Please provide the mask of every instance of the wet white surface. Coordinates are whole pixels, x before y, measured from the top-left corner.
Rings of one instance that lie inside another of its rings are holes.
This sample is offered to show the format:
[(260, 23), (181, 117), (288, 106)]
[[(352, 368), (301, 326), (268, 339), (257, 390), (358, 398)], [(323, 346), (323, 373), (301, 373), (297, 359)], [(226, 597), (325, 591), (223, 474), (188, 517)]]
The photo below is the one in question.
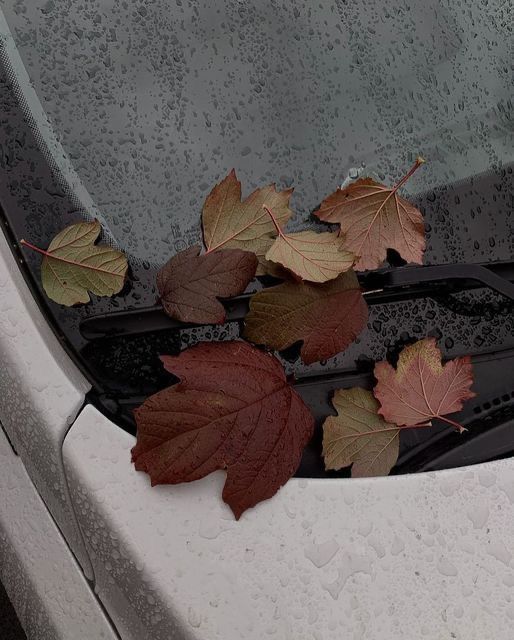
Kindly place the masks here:
[(137, 640), (179, 638), (218, 640), (276, 638), (282, 640), (383, 639), (512, 639), (514, 568), (512, 562), (514, 531), (514, 462), (507, 460), (450, 471), (375, 479), (319, 480), (292, 479), (274, 498), (245, 513), (237, 523), (220, 497), (224, 478), (221, 471), (192, 484), (151, 488), (147, 475), (134, 471), (129, 459), (134, 440), (90, 406), (83, 410), (64, 442), (64, 459), (74, 503), (95, 571), (99, 595), (126, 638)]
[[(31, 481), (20, 458), (14, 453), (4, 433), (0, 427), (0, 578), (6, 589), (29, 640), (115, 640), (116, 636), (113, 631), (83, 574)], [(4, 637), (0, 626), (0, 638)]]
[(3, 234), (0, 230), (0, 421), (21, 458), (31, 478), (87, 574), (91, 577), (91, 568), (75, 520), (69, 500), (62, 467), (61, 450), (64, 435), (83, 404), (89, 385), (70, 360), (43, 317), (21, 274)]

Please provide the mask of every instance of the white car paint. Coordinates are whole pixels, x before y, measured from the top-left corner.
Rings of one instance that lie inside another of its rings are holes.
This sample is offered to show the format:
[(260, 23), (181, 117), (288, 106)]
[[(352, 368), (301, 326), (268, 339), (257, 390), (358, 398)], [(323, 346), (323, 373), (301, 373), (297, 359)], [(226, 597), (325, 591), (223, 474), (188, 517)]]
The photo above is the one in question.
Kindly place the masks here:
[(293, 479), (273, 498), (247, 511), (237, 523), (220, 497), (225, 474), (219, 472), (192, 484), (151, 488), (147, 475), (134, 471), (129, 454), (135, 440), (89, 405), (81, 413), (64, 442), (64, 460), (73, 501), (97, 578), (97, 591), (124, 638), (135, 640), (179, 638), (201, 640), (255, 640), (269, 637), (284, 640), (330, 640), (334, 638), (391, 639), (511, 639), (514, 620), (514, 461), (507, 460), (448, 471), (370, 479)]
[(61, 446), (65, 435), (84, 402), (84, 397), (90, 386), (68, 357), (43, 316), (26, 284), (4, 236), (0, 230), (0, 421), (23, 462), (33, 482), (62, 531), (88, 577), (92, 577), (91, 568), (71, 507), (62, 467)]
[[(21, 460), (13, 451), (4, 432), (0, 426), (0, 578), (6, 589), (29, 640), (115, 640), (117, 636), (94, 596), (79, 566), (70, 551), (66, 541), (49, 514)], [(0, 638), (4, 637), (0, 624)]]
[[(2, 388), (0, 416), (34, 484), (52, 512), (68, 543), (86, 569), (91, 561), (98, 595), (124, 640), (232, 640), (274, 637), (283, 640), (331, 640), (337, 636), (372, 639), (453, 638), (511, 640), (513, 619), (514, 461), (507, 460), (451, 471), (376, 479), (348, 480), (291, 480), (274, 498), (255, 507), (236, 522), (220, 497), (224, 474), (218, 472), (201, 481), (181, 486), (150, 488), (148, 476), (134, 471), (129, 458), (134, 439), (88, 405), (74, 421), (87, 387), (45, 323), (20, 274), (4, 238), (0, 236), (0, 379)], [(30, 553), (30, 538), (20, 534), (21, 528), (8, 527), (10, 516), (0, 509), (3, 553), (21, 562), (29, 549), (23, 568), (28, 581), (47, 575), (49, 566)], [(59, 536), (56, 528), (44, 530), (44, 512), (34, 510), (29, 522), (33, 532), (42, 531), (49, 544)], [(38, 606), (52, 608), (55, 599), (51, 589), (38, 590)], [(9, 490), (10, 510), (23, 509), (24, 495)], [(30, 600), (35, 592), (28, 590), (22, 608), (31, 610)], [(2, 465), (11, 482), (16, 475), (9, 465)], [(3, 571), (8, 584), (17, 570)], [(77, 532), (76, 517), (85, 541), (85, 549)], [(60, 461), (62, 440), (65, 476)], [(59, 635), (57, 639), (81, 636)]]

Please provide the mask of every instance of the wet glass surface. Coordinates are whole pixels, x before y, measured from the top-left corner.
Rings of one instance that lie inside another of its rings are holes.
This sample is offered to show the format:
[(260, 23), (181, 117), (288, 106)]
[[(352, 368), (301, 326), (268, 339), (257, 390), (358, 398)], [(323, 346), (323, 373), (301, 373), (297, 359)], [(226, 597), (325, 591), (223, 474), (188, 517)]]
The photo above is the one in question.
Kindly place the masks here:
[[(11, 34), (0, 21), (0, 53), (10, 48), (14, 76), (0, 63), (0, 109), (3, 137), (0, 141), (0, 201), (13, 240), (25, 237), (45, 246), (60, 229), (86, 214), (100, 217), (116, 242), (130, 254), (130, 280), (120, 295), (68, 310), (40, 297), (40, 303), (100, 394), (103, 410), (126, 429), (134, 430), (131, 409), (154, 391), (171, 383), (156, 357), (204, 340), (238, 339), (240, 324), (86, 341), (79, 325), (90, 316), (155, 305), (155, 270), (173, 254), (199, 238), (201, 204), (212, 185), (235, 166), (247, 192), (270, 181), (294, 187), (295, 228), (307, 225), (310, 212), (341, 183), (369, 173), (389, 183), (399, 179), (419, 153), (429, 161), (408, 183), (406, 192), (424, 212), (427, 232), (426, 264), (477, 263), (511, 260), (514, 254), (512, 95), (509, 8), (506, 2), (464, 3), (430, 0), (424, 3), (348, 2), (216, 2), (91, 0), (86, 4), (71, 0), (5, 0), (2, 4)], [(495, 355), (477, 368), (477, 397), (466, 407), (465, 421), (479, 416), (483, 425), (500, 410), (512, 411), (514, 368), (513, 303), (484, 288), (461, 293), (372, 305), (367, 327), (352, 347), (325, 363), (304, 366), (295, 348), (280, 356), (288, 373), (295, 373), (317, 418), (328, 414), (329, 386), (370, 385), (373, 361), (397, 355), (402, 346), (430, 334), (437, 337), (445, 358), (472, 353), (475, 363), (493, 353), (511, 354), (499, 364)], [(440, 450), (431, 442), (423, 449), (424, 433), (402, 434), (402, 470), (418, 470)], [(298, 472), (302, 475), (323, 475), (319, 431)], [(40, 256), (23, 254), (37, 290), (40, 285)], [(34, 89), (25, 120), (20, 106), (30, 93), (29, 79)], [(317, 376), (334, 377), (332, 382), (309, 386)], [(418, 461), (415, 447), (421, 447), (425, 459)], [(458, 455), (451, 465), (470, 461)], [(27, 126), (35, 118), (36, 133)]]
[(426, 262), (487, 261), (495, 243), (494, 259), (509, 259), (513, 252), (513, 221), (495, 208), (494, 198), (477, 195), (474, 175), (490, 181), (489, 171), (513, 160), (511, 37), (508, 3), (501, 0), (468, 3), (451, 0), (428, 0), (424, 2), (262, 0), (143, 1), (101, 0), (80, 3), (70, 0), (4, 0), (3, 7), (14, 41), (52, 128), (45, 135), (54, 135), (63, 148), (54, 150), (55, 160), (69, 180), (82, 183), (90, 199), (85, 202), (90, 214), (99, 216), (121, 246), (137, 259), (159, 264), (200, 237), (199, 217), (203, 200), (213, 184), (235, 166), (247, 192), (270, 181), (296, 188), (292, 201), (296, 228), (305, 225), (309, 213), (342, 182), (366, 172), (391, 182), (402, 176), (419, 153), (429, 161), (408, 183), (407, 192), (434, 200), (436, 189), (456, 185), (459, 193), (446, 195), (427, 219), (430, 231)]

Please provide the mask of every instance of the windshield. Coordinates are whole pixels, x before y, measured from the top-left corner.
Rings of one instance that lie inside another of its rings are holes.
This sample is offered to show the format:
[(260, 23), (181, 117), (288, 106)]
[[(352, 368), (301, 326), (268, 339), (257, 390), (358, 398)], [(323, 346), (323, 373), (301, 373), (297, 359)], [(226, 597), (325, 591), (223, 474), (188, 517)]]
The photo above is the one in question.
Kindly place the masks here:
[(513, 223), (493, 209), (491, 202), (476, 202), (473, 179), (513, 160), (511, 45), (506, 3), (501, 0), (487, 4), (432, 0), (417, 2), (266, 1), (255, 3), (244, 0), (127, 2), (102, 0), (84, 3), (67, 0), (4, 0), (3, 7), (17, 51), (42, 108), (28, 101), (39, 128), (66, 182), (71, 185), (89, 215), (99, 217), (119, 245), (135, 259), (158, 264), (200, 238), (198, 221), (203, 201), (211, 187), (234, 166), (247, 192), (272, 181), (296, 188), (292, 202), (297, 227), (302, 226), (312, 210), (339, 184), (363, 172), (390, 182), (401, 177), (419, 153), (429, 162), (408, 184), (410, 194), (430, 194), (435, 188), (462, 183), (458, 198), (440, 202), (436, 218), (429, 221), (431, 237), (426, 262), (488, 259), (491, 243), (496, 243), (495, 259), (511, 259)]
[[(425, 215), (427, 244), (424, 265), (492, 265), (488, 272), (513, 282), (514, 238), (513, 192), (512, 55), (509, 3), (499, 0), (482, 3), (458, 3), (447, 0), (416, 2), (326, 2), (221, 0), (217, 2), (173, 0), (127, 2), (123, 0), (4, 0), (0, 12), (0, 102), (3, 138), (0, 142), (0, 219), (14, 246), (22, 237), (46, 247), (59, 230), (85, 216), (101, 220), (105, 238), (129, 254), (130, 278), (125, 288), (113, 298), (95, 298), (93, 304), (64, 309), (42, 295), (39, 254), (18, 253), (45, 313), (95, 388), (95, 401), (113, 419), (133, 433), (132, 409), (171, 381), (157, 358), (203, 340), (238, 339), (245, 311), (243, 303), (227, 325), (199, 328), (170, 327), (157, 304), (156, 271), (168, 258), (199, 240), (202, 203), (212, 187), (234, 167), (246, 193), (275, 181), (280, 188), (294, 187), (292, 230), (314, 224), (309, 214), (340, 185), (366, 175), (393, 185), (421, 154), (427, 162), (405, 185), (404, 193)], [(512, 295), (478, 284), (454, 287), (440, 278), (423, 288), (400, 285), (392, 298), (373, 291), (369, 296), (369, 322), (351, 347), (324, 362), (304, 366), (295, 345), (279, 356), (316, 415), (328, 415), (330, 393), (339, 386), (371, 386), (374, 361), (396, 357), (403, 346), (426, 336), (436, 336), (446, 359), (469, 353), (477, 369), (477, 400), (470, 403), (464, 422), (480, 417), (484, 430), (504, 406), (513, 413), (514, 339)], [(422, 433), (403, 437), (399, 469), (418, 470), (434, 457), (425, 453)], [(319, 432), (302, 463), (299, 475), (323, 475)], [(466, 435), (437, 446), (430, 441), (430, 451), (445, 452), (465, 441)], [(398, 274), (399, 257), (390, 252), (386, 265)], [(510, 437), (493, 455), (513, 450)], [(470, 462), (464, 453), (445, 465)], [(480, 460), (488, 459), (487, 447), (478, 446)], [(108, 319), (98, 334), (98, 315)], [(367, 293), (377, 287), (361, 278)]]

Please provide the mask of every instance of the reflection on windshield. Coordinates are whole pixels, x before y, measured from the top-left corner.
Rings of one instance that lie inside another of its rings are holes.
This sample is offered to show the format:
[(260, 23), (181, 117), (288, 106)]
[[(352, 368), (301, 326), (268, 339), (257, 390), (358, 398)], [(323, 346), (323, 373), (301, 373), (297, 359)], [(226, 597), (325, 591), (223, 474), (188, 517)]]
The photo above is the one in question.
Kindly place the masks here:
[[(73, 168), (119, 244), (137, 258), (159, 263), (199, 238), (198, 221), (202, 202), (213, 184), (235, 166), (247, 190), (274, 180), (283, 186), (295, 185), (293, 204), (300, 222), (340, 183), (365, 171), (391, 182), (403, 174), (419, 152), (430, 162), (408, 183), (411, 195), (465, 180), (463, 191), (472, 193), (471, 177), (512, 161), (512, 120), (508, 2), (493, 0), (486, 5), (438, 0), (393, 3), (328, 1), (319, 4), (297, 0), (249, 2), (245, 0), (123, 2), (119, 0), (96, 0), (86, 3), (63, 0), (3, 0), (4, 11), (13, 39), (43, 108), (66, 155), (65, 161)], [(450, 213), (444, 220), (430, 221), (433, 234), (459, 234), (468, 259), (473, 259), (472, 231), (452, 221)], [(495, 212), (486, 208), (479, 215), (490, 215), (493, 228)]]

